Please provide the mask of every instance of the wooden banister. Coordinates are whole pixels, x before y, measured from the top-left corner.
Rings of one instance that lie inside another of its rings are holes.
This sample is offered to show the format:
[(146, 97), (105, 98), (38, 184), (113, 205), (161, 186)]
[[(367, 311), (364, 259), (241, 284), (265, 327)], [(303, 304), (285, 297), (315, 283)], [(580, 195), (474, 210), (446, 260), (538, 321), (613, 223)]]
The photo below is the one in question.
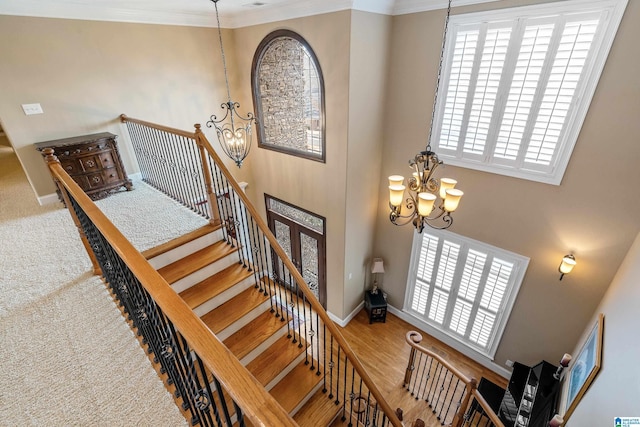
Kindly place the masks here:
[(231, 398), (236, 402), (250, 422), (256, 426), (293, 426), (297, 425), (288, 414), (227, 348), (207, 327), (202, 321), (178, 295), (163, 278), (131, 244), (90, 199), (68, 174), (64, 170), (54, 155), (47, 161), (52, 174), (59, 184), (64, 187), (63, 194), (68, 192), (83, 210), (148, 292), (196, 353), (197, 353), (205, 365), (217, 378)]
[(409, 363), (405, 377), (405, 385), (409, 382), (411, 373), (410, 371), (414, 361), (416, 352), (421, 352), (436, 360), (446, 369), (465, 384), (466, 390), (464, 397), (453, 419), (451, 426), (456, 427), (463, 426), (465, 412), (468, 408), (472, 395), (484, 411), (487, 416), (496, 427), (504, 427), (503, 423), (493, 411), (482, 395), (477, 389), (477, 379), (468, 377), (442, 357), (420, 345), (423, 338), (419, 332), (413, 331), (409, 331), (406, 335), (406, 341), (411, 347)]

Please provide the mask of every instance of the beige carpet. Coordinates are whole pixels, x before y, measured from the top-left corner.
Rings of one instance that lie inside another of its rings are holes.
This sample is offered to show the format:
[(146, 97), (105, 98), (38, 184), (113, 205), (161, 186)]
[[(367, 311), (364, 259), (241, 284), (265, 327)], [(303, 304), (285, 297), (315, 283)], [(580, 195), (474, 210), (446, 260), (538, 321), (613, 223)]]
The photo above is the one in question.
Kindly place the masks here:
[[(0, 143), (0, 318), (0, 426), (182, 426), (187, 425), (100, 280), (90, 274), (91, 266), (68, 212), (61, 205), (39, 206), (14, 153)], [(134, 182), (135, 191), (115, 194), (99, 202), (99, 206), (140, 251), (202, 226), (206, 222), (141, 182)]]

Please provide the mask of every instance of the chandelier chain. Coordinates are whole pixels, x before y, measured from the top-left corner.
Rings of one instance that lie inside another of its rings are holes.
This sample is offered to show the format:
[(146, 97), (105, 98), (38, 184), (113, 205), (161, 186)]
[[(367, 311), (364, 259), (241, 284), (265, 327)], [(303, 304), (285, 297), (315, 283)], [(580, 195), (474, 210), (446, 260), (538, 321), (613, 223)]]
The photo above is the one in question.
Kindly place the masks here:
[(443, 36), (442, 45), (440, 54), (435, 93), (432, 112), (427, 143), (426, 151), (431, 151), (431, 142), (434, 123), (435, 119), (436, 107), (439, 89), (441, 78), (444, 55), (445, 51), (446, 39), (448, 28), (450, 15), (452, 0), (448, 0), (448, 5), (444, 29)]
[(215, 7), (217, 24), (219, 39), (220, 46), (225, 80), (228, 98), (229, 103), (231, 103), (230, 87), (228, 79), (226, 62), (226, 58), (223, 45), (219, 15), (217, 4), (219, 0), (211, 0), (214, 4)]

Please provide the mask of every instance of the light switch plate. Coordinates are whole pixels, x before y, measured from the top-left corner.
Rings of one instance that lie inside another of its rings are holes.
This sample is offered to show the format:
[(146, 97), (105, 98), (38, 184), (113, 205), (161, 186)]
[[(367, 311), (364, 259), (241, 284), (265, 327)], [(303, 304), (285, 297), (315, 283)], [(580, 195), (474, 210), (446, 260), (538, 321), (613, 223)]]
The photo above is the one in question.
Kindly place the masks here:
[(25, 114), (26, 115), (43, 114), (43, 110), (40, 104), (39, 103), (35, 103), (33, 104), (22, 104), (22, 108)]

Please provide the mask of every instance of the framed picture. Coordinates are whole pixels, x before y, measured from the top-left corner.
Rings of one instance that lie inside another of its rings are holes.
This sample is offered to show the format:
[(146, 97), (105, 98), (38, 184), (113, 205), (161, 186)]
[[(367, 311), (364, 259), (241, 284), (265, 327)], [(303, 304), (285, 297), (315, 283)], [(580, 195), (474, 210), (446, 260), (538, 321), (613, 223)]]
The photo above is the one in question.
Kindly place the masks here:
[(603, 331), (604, 323), (604, 315), (600, 313), (597, 320), (577, 356), (565, 380), (567, 384), (564, 407), (566, 408), (564, 418), (566, 422), (595, 378), (600, 369), (602, 360)]

